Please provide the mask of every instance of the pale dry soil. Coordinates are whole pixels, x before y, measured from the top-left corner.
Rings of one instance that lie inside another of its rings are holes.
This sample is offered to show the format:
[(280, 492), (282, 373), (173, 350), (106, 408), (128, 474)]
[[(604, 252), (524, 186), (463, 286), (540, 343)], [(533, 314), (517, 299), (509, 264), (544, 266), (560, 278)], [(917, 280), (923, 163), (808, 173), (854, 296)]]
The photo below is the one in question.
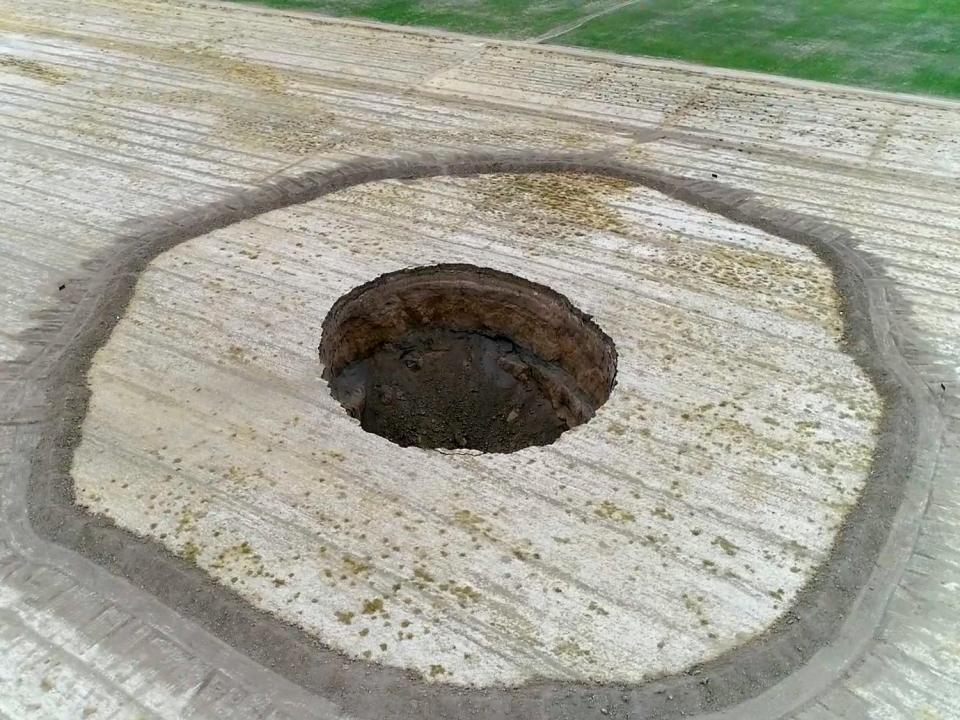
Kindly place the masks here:
[[(902, 534), (893, 547), (911, 556), (867, 589), (883, 599), (881, 615), (848, 614), (846, 631), (810, 663), (729, 717), (952, 719), (960, 716), (960, 638), (956, 621), (960, 524), (957, 370), (960, 366), (960, 218), (956, 201), (960, 158), (960, 105), (644, 60), (381, 29), (200, 2), (3, 0), (0, 21), (0, 199), (0, 393), (15, 417), (0, 426), (0, 504), (21, 493), (43, 406), (15, 408), (32, 357), (50, 344), (49, 308), (71, 306), (88, 260), (108, 252), (134, 221), (196, 207), (307, 166), (326, 168), (353, 157), (427, 151), (601, 149), (649, 167), (754, 191), (768, 206), (805, 212), (846, 228), (908, 305), (899, 329), (911, 328), (908, 361), (941, 405), (948, 431), (918, 534)], [(286, 230), (301, 237), (274, 243), (262, 226), (230, 241), (215, 270), (196, 247), (183, 247), (152, 268), (117, 341), (139, 323), (139, 350), (124, 357), (134, 383), (113, 389), (129, 402), (170, 403), (152, 429), (129, 423), (129, 407), (111, 421), (119, 430), (104, 432), (102, 485), (155, 477), (155, 487), (137, 486), (127, 505), (130, 519), (151, 511), (181, 555), (189, 536), (169, 519), (188, 506), (187, 464), (206, 452), (209, 481), (244, 517), (225, 546), (195, 546), (201, 568), (228, 547), (277, 538), (254, 525), (251, 505), (223, 477), (236, 465), (258, 503), (272, 485), (259, 478), (287, 442), (314, 443), (323, 425), (249, 439), (261, 424), (277, 426), (328, 399), (313, 366), (319, 322), (334, 295), (400, 263), (467, 255), (466, 251), (421, 252), (425, 201), (397, 217), (393, 208), (366, 222), (359, 190), (290, 212)], [(645, 224), (630, 213), (630, 232), (587, 233), (619, 255), (611, 266), (583, 262), (575, 279), (559, 275), (558, 263), (581, 262), (581, 244), (562, 245), (543, 235), (473, 240), (473, 248), (515, 243), (498, 266), (531, 277), (541, 276), (618, 334), (604, 313), (635, 313), (655, 331), (643, 352), (686, 367), (682, 384), (645, 386), (643, 402), (682, 417), (711, 402), (720, 410), (731, 376), (757, 379), (738, 420), (747, 440), (729, 441), (735, 464), (716, 463), (721, 450), (703, 442), (726, 484), (689, 483), (684, 502), (710, 491), (738, 501), (711, 505), (701, 496), (695, 512), (718, 516), (718, 535), (738, 546), (719, 560), (750, 567), (799, 536), (817, 506), (774, 462), (785, 440), (761, 419), (795, 417), (809, 394), (864, 387), (845, 374), (845, 356), (824, 351), (834, 301), (786, 303), (772, 316), (755, 309), (799, 290), (818, 269), (811, 255), (790, 249), (771, 259), (752, 252), (775, 244), (739, 229), (716, 233), (707, 219), (665, 222), (658, 203), (639, 203), (651, 209)], [(0, 711), (6, 717), (314, 717), (352, 714), (258, 667), (133, 585), (63, 549), (37, 541), (20, 515), (0, 521)], [(310, 213), (328, 202), (351, 237), (383, 231), (382, 243), (418, 248), (370, 268), (346, 257), (337, 266), (298, 266), (318, 250)], [(635, 517), (612, 528), (656, 526), (672, 459), (692, 457), (691, 426), (679, 422), (680, 433), (640, 442), (622, 465), (659, 488), (657, 499), (624, 508)], [(408, 645), (384, 639), (390, 653), (358, 644), (362, 625), (342, 626), (332, 612), (360, 612), (356, 595), (318, 609), (315, 619), (344, 634), (353, 654), (385, 657)], [(858, 399), (836, 403), (837, 422), (813, 416), (825, 441), (842, 436), (843, 420), (857, 426)], [(331, 457), (321, 474), (310, 457), (301, 478), (326, 478), (331, 507), (339, 500), (328, 479), (344, 462)], [(668, 339), (669, 321), (693, 296), (700, 311)], [(529, 490), (541, 481), (525, 469), (492, 481)], [(623, 275), (619, 257), (645, 254), (653, 271)], [(432, 238), (451, 239), (465, 218), (444, 216)], [(189, 372), (198, 388), (210, 376), (223, 384), (192, 395), (180, 388)], [(772, 591), (736, 565), (751, 598)], [(785, 529), (747, 545), (755, 521)], [(500, 192), (502, 210), (516, 219), (515, 184)], [(698, 620), (692, 615), (667, 640), (696, 637)], [(316, 275), (341, 275), (343, 284), (317, 294)], [(683, 590), (663, 592), (661, 606), (675, 616)], [(766, 457), (759, 479), (747, 472), (746, 455)], [(382, 185), (403, 206), (414, 187)], [(750, 510), (780, 493), (769, 520)], [(827, 324), (821, 333), (797, 333), (812, 316)], [(212, 419), (227, 418), (217, 444), (208, 440)], [(378, 706), (399, 716), (407, 707), (394, 696)], [(221, 580), (244, 588), (252, 579), (237, 571)], [(670, 585), (645, 576), (647, 598)], [(280, 342), (276, 323), (287, 317), (293, 337)], [(698, 550), (716, 551), (706, 527), (699, 537)], [(451, 664), (436, 679), (467, 677)], [(741, 306), (715, 299), (721, 284)], [(604, 416), (575, 432), (600, 433)], [(328, 594), (315, 572), (317, 608)], [(276, 588), (278, 608), (297, 592)], [(814, 455), (787, 453), (786, 468)], [(148, 462), (143, 448), (172, 453)], [(674, 266), (688, 289), (674, 291)], [(657, 235), (663, 221), (677, 242)], [(536, 195), (563, 209), (553, 192)], [(422, 656), (409, 666), (433, 671)], [(338, 482), (356, 484), (353, 467)], [(447, 191), (454, 182), (420, 183)], [(751, 252), (732, 252), (741, 237)], [(664, 475), (640, 472), (654, 462)], [(370, 460), (389, 467), (392, 454)], [(488, 222), (467, 202), (468, 215)], [(223, 357), (243, 351), (248, 362)]]
[[(257, 606), (293, 623), (349, 656), (414, 670), (428, 679), (471, 685), (511, 685), (542, 678), (628, 683), (683, 670), (755, 637), (779, 617), (828, 551), (868, 472), (880, 408), (873, 387), (839, 344), (840, 317), (829, 271), (806, 249), (622, 182), (590, 177), (535, 175), (374, 183), (259, 217), (189, 241), (157, 258), (142, 276), (133, 302), (91, 370), (92, 400), (72, 469), (79, 503), (139, 535), (155, 539)], [(501, 455), (402, 448), (362, 430), (329, 393), (316, 353), (321, 321), (338, 297), (387, 270), (454, 260), (489, 266), (549, 285), (590, 315), (618, 344), (618, 385), (592, 421), (563, 434), (554, 444)]]

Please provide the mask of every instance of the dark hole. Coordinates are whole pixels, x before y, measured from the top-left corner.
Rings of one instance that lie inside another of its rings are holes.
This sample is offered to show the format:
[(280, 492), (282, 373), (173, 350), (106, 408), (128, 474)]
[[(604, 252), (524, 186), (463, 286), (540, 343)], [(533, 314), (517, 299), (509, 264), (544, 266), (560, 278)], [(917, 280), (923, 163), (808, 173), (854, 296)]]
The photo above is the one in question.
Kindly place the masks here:
[(336, 303), (324, 321), (320, 353), (333, 396), (367, 430), (401, 445), (428, 448), (466, 448), (489, 452), (512, 452), (528, 446), (552, 444), (565, 430), (587, 421), (611, 393), (616, 367), (616, 353), (612, 342), (593, 322), (558, 293), (509, 274), (467, 265), (442, 265), (390, 273), (347, 294)]

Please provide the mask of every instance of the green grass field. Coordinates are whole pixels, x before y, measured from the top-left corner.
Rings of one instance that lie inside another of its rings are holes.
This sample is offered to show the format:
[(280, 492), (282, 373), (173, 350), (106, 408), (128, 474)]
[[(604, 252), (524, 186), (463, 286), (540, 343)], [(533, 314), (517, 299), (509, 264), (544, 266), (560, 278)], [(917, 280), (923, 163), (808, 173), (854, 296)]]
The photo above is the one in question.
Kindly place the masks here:
[(707, 64), (882, 89), (960, 97), (960, 0), (820, 0), (812, 3), (793, 0), (745, 0), (741, 1), (663, 0), (629, 7), (591, 21), (557, 40), (566, 44), (609, 50), (616, 52), (672, 58)]
[(275, 7), (311, 10), (331, 15), (366, 19), (405, 25), (430, 27), (459, 32), (519, 39), (537, 36), (552, 28), (569, 23), (597, 11), (616, 4), (616, 0), (592, 0), (585, 2), (574, 0), (541, 0), (537, 2), (526, 2), (518, 0), (252, 0), (257, 3)]
[[(556, 43), (637, 55), (646, 55), (894, 91), (960, 97), (960, 0), (822, 0), (813, 3), (796, 0), (643, 0), (592, 19), (550, 40)], [(328, 14), (519, 39), (533, 38), (618, 4), (615, 0), (580, 2), (571, 0), (351, 0), (266, 0), (266, 5), (313, 10)]]

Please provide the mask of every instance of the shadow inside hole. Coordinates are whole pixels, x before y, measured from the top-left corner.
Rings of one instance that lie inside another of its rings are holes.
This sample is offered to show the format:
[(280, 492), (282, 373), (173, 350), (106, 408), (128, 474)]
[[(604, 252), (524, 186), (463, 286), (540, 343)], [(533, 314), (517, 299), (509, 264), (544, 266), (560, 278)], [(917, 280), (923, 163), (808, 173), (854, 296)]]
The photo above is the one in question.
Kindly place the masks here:
[(510, 274), (470, 265), (438, 265), (389, 273), (348, 293), (336, 302), (324, 322), (319, 354), (333, 395), (364, 429), (401, 445), (428, 448), (462, 448), (501, 453), (554, 442), (563, 432), (589, 420), (609, 396), (616, 375), (616, 351), (613, 343), (592, 320), (557, 292)]

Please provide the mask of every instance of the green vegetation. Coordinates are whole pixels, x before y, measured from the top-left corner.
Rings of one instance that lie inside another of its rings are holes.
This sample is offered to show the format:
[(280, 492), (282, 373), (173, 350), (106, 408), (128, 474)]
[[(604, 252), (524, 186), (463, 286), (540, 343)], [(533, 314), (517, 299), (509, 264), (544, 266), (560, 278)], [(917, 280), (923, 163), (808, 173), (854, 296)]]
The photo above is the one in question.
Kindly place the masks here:
[[(960, 0), (822, 0), (808, 3), (797, 0), (645, 0), (594, 18), (553, 38), (551, 42), (629, 54), (662, 57), (718, 66), (897, 91), (960, 97)], [(598, 11), (618, 5), (617, 0), (540, 0), (534, 3), (521, 0), (264, 0), (266, 5), (315, 10), (327, 14), (526, 40), (571, 24)]]
[(511, 38), (527, 38), (537, 36), (553, 28), (573, 22), (582, 17), (616, 4), (618, 0), (539, 0), (535, 2), (520, 0), (239, 0), (243, 2), (253, 2), (279, 8), (312, 10), (333, 16), (350, 17), (404, 25), (432, 27), (451, 31)]
[(559, 42), (623, 53), (649, 55), (718, 66), (897, 91), (960, 96), (960, 0), (822, 0), (813, 3), (794, 0), (718, 0), (710, 3), (699, 0), (653, 0), (595, 19), (559, 38)]

